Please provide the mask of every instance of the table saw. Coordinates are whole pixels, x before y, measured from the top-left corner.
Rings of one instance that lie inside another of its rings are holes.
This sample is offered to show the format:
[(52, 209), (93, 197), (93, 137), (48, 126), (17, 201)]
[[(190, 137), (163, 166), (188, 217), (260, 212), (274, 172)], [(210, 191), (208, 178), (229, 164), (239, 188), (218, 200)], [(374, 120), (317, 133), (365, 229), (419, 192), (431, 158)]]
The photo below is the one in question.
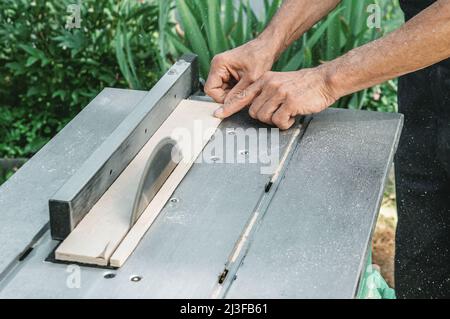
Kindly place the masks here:
[[(106, 88), (57, 135), (0, 188), (0, 298), (354, 298), (358, 293), (371, 251), (371, 238), (381, 203), (385, 184), (393, 160), (403, 123), (403, 115), (354, 110), (332, 109), (300, 119), (293, 128), (279, 133), (277, 141), (270, 139), (268, 149), (281, 155), (276, 171), (263, 174), (265, 163), (246, 161), (249, 156), (258, 152), (257, 145), (249, 143), (236, 150), (242, 161), (220, 162), (224, 154), (216, 153), (211, 162), (193, 162), (171, 192), (148, 227), (123, 264), (80, 262), (59, 260), (55, 253), (92, 213), (109, 191), (117, 186), (135, 160), (145, 157), (142, 152), (166, 121), (182, 103), (209, 100), (201, 93), (196, 56), (186, 55), (173, 65), (149, 92), (133, 90)], [(260, 139), (264, 127), (243, 111), (221, 122), (198, 156), (223, 139), (219, 135), (231, 135), (237, 138), (252, 128)], [(99, 219), (94, 233), (110, 225)], [(115, 213), (113, 207), (109, 213), (100, 212), (109, 218)]]

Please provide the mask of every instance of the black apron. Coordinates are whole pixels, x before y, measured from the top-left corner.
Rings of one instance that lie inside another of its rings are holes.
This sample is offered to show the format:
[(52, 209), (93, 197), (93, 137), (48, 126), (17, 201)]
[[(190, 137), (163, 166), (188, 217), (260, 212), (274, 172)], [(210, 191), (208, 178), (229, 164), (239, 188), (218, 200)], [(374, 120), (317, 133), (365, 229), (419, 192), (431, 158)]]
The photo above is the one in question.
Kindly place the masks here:
[[(396, 248), (395, 283), (398, 298), (450, 298), (450, 60), (446, 60), (420, 71), (399, 78), (399, 112), (405, 114), (405, 124), (395, 161), (398, 217)], [(433, 3), (433, 0), (400, 0), (407, 21)]]

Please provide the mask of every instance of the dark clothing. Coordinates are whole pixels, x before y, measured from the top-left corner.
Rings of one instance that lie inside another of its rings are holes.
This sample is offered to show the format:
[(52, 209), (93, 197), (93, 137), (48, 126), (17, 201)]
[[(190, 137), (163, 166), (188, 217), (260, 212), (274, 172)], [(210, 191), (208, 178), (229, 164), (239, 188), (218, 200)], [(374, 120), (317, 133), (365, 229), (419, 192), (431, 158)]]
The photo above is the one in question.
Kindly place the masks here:
[(410, 19), (421, 11), (425, 9), (429, 6), (433, 4), (436, 0), (400, 0), (400, 4), (403, 11), (404, 11), (406, 20)]
[[(397, 228), (395, 277), (397, 297), (402, 298), (450, 298), (450, 59), (422, 70), (399, 78), (399, 111), (405, 115), (405, 124), (395, 161), (398, 215), (399, 219)], [(400, 2), (408, 20), (434, 2), (430, 0), (416, 1), (404, 0)]]

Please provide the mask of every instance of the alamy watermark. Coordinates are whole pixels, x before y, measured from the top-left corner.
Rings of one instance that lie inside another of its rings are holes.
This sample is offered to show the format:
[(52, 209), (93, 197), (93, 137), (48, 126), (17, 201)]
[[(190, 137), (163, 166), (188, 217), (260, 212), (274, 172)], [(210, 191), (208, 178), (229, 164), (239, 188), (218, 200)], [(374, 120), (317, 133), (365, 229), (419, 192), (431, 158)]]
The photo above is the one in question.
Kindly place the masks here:
[(382, 11), (380, 5), (376, 4), (371, 4), (367, 6), (367, 10), (365, 11), (370, 14), (369, 15), (367, 19), (367, 27), (370, 29), (374, 29), (372, 28), (381, 29)]
[(65, 28), (70, 30), (75, 28), (77, 29), (81, 28), (81, 24), (82, 20), (81, 17), (81, 13), (82, 1), (78, 0), (78, 3), (74, 4), (69, 4), (67, 7), (67, 11), (68, 15), (66, 18), (66, 23)]
[(80, 266), (73, 264), (67, 266), (66, 271), (68, 275), (66, 279), (66, 286), (70, 289), (80, 289), (81, 287), (81, 270)]
[[(260, 164), (260, 173), (269, 175), (274, 173), (280, 162), (280, 131), (276, 128), (229, 128), (224, 130), (213, 128), (205, 128), (202, 121), (195, 120), (191, 129), (183, 127), (176, 128), (172, 131), (171, 138), (177, 142), (181, 156), (181, 161), (190, 161), (196, 154), (201, 153), (195, 161), (196, 163), (219, 164)], [(203, 145), (209, 141), (203, 150)], [(174, 157), (179, 157), (178, 152), (176, 156), (173, 154)]]

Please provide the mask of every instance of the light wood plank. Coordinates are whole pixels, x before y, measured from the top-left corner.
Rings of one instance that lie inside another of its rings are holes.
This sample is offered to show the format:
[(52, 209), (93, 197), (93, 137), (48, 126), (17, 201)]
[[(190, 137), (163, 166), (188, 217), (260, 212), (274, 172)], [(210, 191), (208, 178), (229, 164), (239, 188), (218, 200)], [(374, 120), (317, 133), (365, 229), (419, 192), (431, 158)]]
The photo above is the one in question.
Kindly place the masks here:
[[(134, 159), (97, 203), (90, 212), (58, 248), (55, 255), (56, 259), (105, 266), (109, 264), (118, 267), (122, 266), (156, 218), (163, 207), (194, 162), (220, 123), (220, 119), (214, 118), (213, 113), (220, 105), (213, 103), (184, 100), (179, 105), (148, 142)], [(171, 137), (176, 140), (183, 151), (184, 159), (175, 169), (131, 230), (129, 228), (133, 202), (146, 162), (159, 142), (165, 137)]]

